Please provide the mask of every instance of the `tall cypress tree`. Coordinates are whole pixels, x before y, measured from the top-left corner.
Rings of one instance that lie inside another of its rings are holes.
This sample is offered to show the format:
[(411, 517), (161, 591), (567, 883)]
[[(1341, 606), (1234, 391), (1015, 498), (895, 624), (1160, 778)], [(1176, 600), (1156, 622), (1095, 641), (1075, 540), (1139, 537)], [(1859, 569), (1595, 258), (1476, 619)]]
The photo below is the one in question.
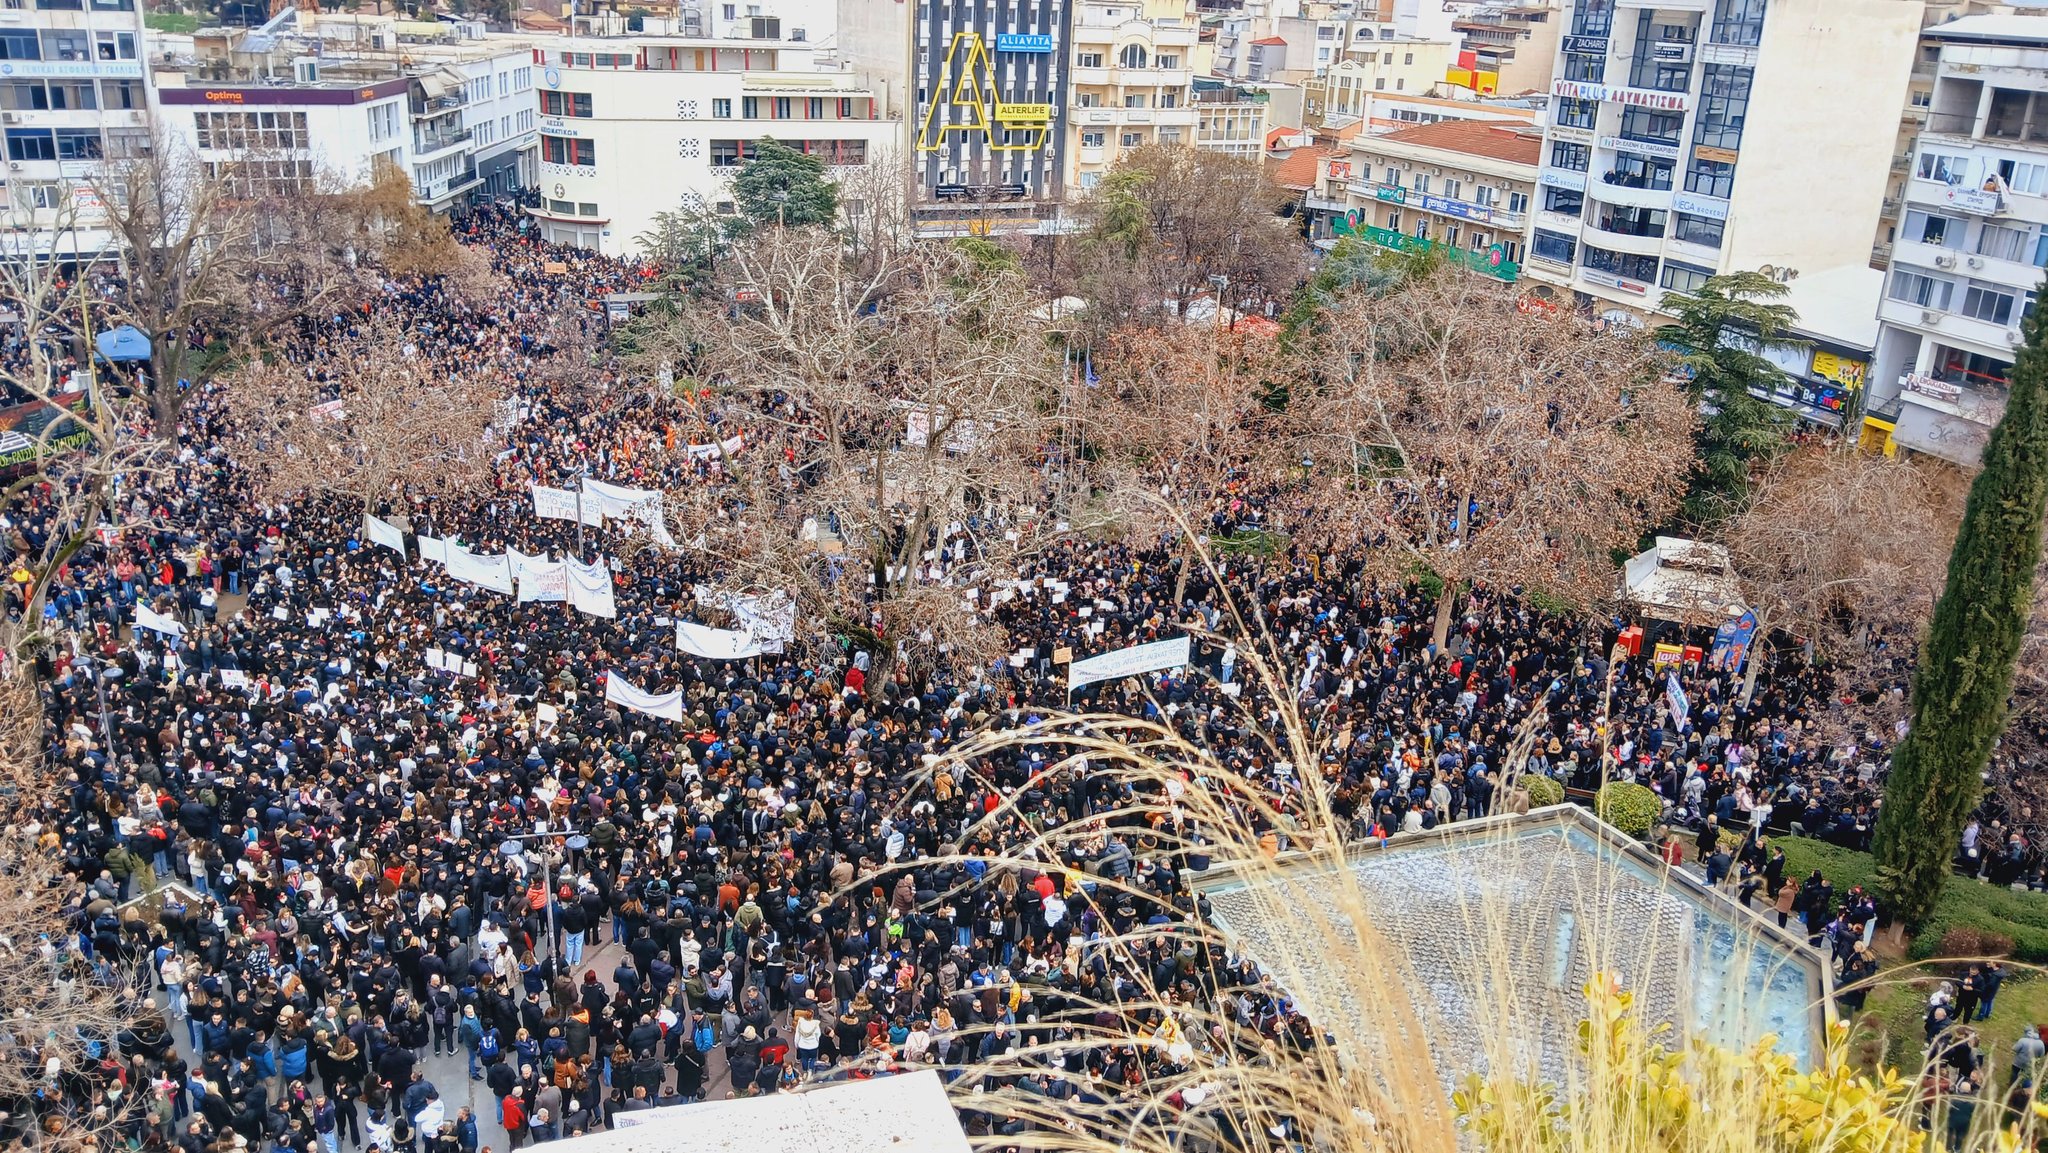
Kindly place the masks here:
[(1959, 843), (1959, 835), (1982, 790), (1982, 774), (2005, 721), (2011, 682), (2031, 604), (2033, 574), (2040, 555), (2044, 505), (2048, 505), (2048, 322), (2039, 311), (2026, 323), (2027, 338), (2011, 374), (2009, 402), (1983, 453), (1983, 469), (1973, 482), (1941, 597), (1913, 679), (1911, 729), (1895, 751), (1874, 843), (1880, 883), (1895, 918), (1918, 926), (1931, 914)]

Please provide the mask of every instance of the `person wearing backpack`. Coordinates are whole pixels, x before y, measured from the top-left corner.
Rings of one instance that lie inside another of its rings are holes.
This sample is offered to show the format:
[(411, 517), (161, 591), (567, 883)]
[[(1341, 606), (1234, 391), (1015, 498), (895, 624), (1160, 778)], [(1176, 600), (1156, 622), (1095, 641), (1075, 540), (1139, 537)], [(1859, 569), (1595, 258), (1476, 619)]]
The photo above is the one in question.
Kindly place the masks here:
[(502, 1044), (498, 1028), (495, 1024), (484, 1024), (481, 1029), (475, 1055), (485, 1067), (497, 1064), (500, 1059), (502, 1051)]

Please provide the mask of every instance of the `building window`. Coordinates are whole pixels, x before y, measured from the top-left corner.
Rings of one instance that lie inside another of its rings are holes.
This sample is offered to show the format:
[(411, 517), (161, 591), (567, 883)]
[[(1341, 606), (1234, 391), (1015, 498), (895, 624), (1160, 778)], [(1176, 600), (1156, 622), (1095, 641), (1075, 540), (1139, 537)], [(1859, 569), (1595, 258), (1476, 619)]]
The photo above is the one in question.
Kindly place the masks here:
[(146, 108), (146, 98), (141, 80), (102, 80), (100, 84), (102, 106), (108, 109), (125, 110), (140, 110)]
[(1602, 249), (1589, 244), (1583, 250), (1582, 261), (1583, 267), (1647, 285), (1658, 283), (1658, 259), (1653, 256), (1631, 254)]
[(1615, 7), (1614, 0), (1581, 0), (1573, 10), (1572, 34), (1580, 36), (1606, 36), (1610, 31)]
[(761, 119), (760, 106), (760, 98), (749, 96), (741, 98), (741, 117), (748, 120)]
[(540, 110), (543, 115), (557, 117), (592, 118), (593, 114), (591, 93), (544, 91), (540, 93)]
[(1594, 127), (1598, 111), (1597, 101), (1569, 98), (1562, 98), (1557, 101), (1553, 122), (1560, 127), (1590, 129)]
[(91, 34), (82, 30), (43, 30), (42, 35), (43, 59), (68, 62), (84, 62), (91, 59)]
[(1962, 314), (1974, 319), (2001, 326), (2013, 324), (2015, 296), (2012, 292), (1998, 287), (1971, 282), (1967, 288), (1961, 309)]
[(1589, 83), (1601, 83), (1604, 78), (1604, 61), (1603, 57), (1575, 54), (1570, 54), (1565, 57), (1565, 80)]
[(41, 59), (40, 45), (35, 31), (26, 29), (0, 29), (0, 60), (32, 61)]
[(2038, 164), (2022, 163), (2011, 160), (2000, 160), (1997, 164), (1998, 174), (2009, 192), (2040, 196), (2048, 185), (2048, 167)]
[(1967, 183), (1970, 162), (1969, 157), (1962, 155), (1950, 155), (1922, 150), (1915, 170), (1918, 178), (1936, 181), (1953, 186)]
[(1141, 147), (1143, 143), (1143, 136), (1141, 132), (1125, 132), (1120, 135), (1120, 146), (1124, 148), (1134, 148)]
[(1386, 87), (1386, 82), (1385, 78), (1377, 78), (1375, 81), (1375, 91), (1384, 91)]
[(1096, 148), (1104, 147), (1105, 142), (1105, 132), (1101, 130), (1084, 130), (1081, 135), (1081, 147)]
[(732, 100), (728, 98), (713, 98), (712, 103), (712, 113), (714, 118), (731, 118), (733, 114)]
[[(1986, 223), (1979, 232), (1976, 254), (1996, 259), (2033, 264), (2040, 233), (2032, 227), (2017, 228)], [(1958, 236), (1962, 230), (1956, 229)]]
[(1413, 176), (1413, 187), (1416, 192), (1427, 195), (1430, 191), (1431, 179), (1429, 175), (1418, 172)]
[(1905, 242), (1929, 244), (1956, 250), (1961, 249), (1967, 227), (1966, 222), (1917, 210), (1909, 210), (1900, 226), (1899, 239)]
[(1521, 215), (1527, 212), (1528, 198), (1524, 193), (1510, 191), (1507, 196), (1508, 212), (1512, 215)]
[(1601, 177), (1604, 183), (1623, 187), (1656, 190), (1668, 190), (1672, 187), (1673, 169), (1671, 162), (1659, 159), (1620, 154), (1616, 156), (1614, 169)]
[(1124, 100), (1124, 107), (1128, 109), (1141, 109), (1147, 107), (1147, 96), (1142, 93), (1126, 93)]
[(1102, 68), (1104, 64), (1103, 54), (1099, 52), (1082, 52), (1077, 55), (1077, 67), (1084, 68)]
[(712, 140), (710, 148), (710, 162), (713, 167), (734, 167), (742, 163), (745, 155), (743, 141), (733, 140)]
[(1682, 92), (1689, 89), (1692, 77), (1692, 64), (1665, 61), (1658, 58), (1655, 47), (1660, 42), (1689, 41), (1693, 35), (1689, 29), (1658, 23), (1652, 14), (1645, 12), (1638, 22), (1634, 59), (1630, 72), (1631, 86), (1669, 92)]
[(397, 105), (395, 101), (373, 106), (367, 109), (370, 142), (379, 143), (394, 137), (397, 131)]
[(1544, 191), (1543, 207), (1545, 211), (1578, 216), (1583, 210), (1584, 198), (1582, 192), (1551, 187), (1546, 187)]
[(1759, 45), (1767, 0), (1718, 0), (1711, 32), (1713, 41), (1724, 44), (1747, 46)]
[(1119, 66), (1124, 68), (1139, 69), (1147, 67), (1148, 59), (1148, 53), (1142, 45), (1136, 44), (1126, 45), (1118, 54)]
[(1664, 289), (1684, 293), (1694, 292), (1714, 275), (1714, 270), (1666, 260), (1659, 283)]
[(773, 118), (778, 120), (793, 119), (793, 102), (791, 97), (774, 97), (773, 102)]
[(153, 136), (149, 129), (133, 128), (110, 128), (105, 131), (107, 157), (119, 159), (132, 159), (150, 156), (153, 151)]
[(1539, 229), (1534, 232), (1531, 253), (1536, 257), (1568, 265), (1574, 261), (1576, 243), (1574, 239), (1566, 235)]
[(1176, 69), (1180, 67), (1180, 60), (1178, 54), (1161, 54), (1156, 59), (1156, 66), (1161, 69), (1166, 70)]
[(1733, 164), (1700, 160), (1695, 157), (1688, 169), (1686, 179), (1686, 191), (1724, 199), (1731, 197), (1735, 168)]
[(544, 133), (541, 138), (543, 160), (548, 163), (565, 165), (590, 166), (595, 164), (594, 141), (548, 135)]
[(1949, 305), (1954, 285), (1951, 281), (1896, 268), (1888, 294), (1892, 299), (1921, 307), (1945, 311)]
[(1590, 147), (1584, 145), (1558, 141), (1553, 143), (1550, 160), (1551, 167), (1573, 171), (1583, 172), (1588, 170), (1590, 162)]
[(806, 110), (805, 115), (807, 119), (824, 119), (826, 115), (824, 98), (813, 97), (806, 99)]
[(134, 33), (102, 31), (95, 33), (96, 59), (103, 61), (128, 60), (136, 59), (137, 43)]
[(49, 129), (8, 129), (6, 133), (9, 160), (14, 161), (56, 160), (55, 142), (52, 133)]
[(62, 185), (56, 181), (10, 181), (14, 208), (24, 211), (54, 210), (62, 206), (64, 195)]
[(1745, 121), (1747, 104), (1751, 90), (1752, 70), (1746, 67), (1708, 65), (1704, 73), (1693, 141), (1695, 145), (1731, 150), (1739, 149)]
[(1674, 239), (1707, 247), (1719, 248), (1723, 240), (1724, 222), (1709, 217), (1685, 213), (1675, 213), (1671, 235)]
[(1684, 119), (1683, 114), (1657, 112), (1647, 109), (1631, 107), (1623, 111), (1620, 126), (1620, 137), (1630, 140), (1676, 146), (1679, 142)]

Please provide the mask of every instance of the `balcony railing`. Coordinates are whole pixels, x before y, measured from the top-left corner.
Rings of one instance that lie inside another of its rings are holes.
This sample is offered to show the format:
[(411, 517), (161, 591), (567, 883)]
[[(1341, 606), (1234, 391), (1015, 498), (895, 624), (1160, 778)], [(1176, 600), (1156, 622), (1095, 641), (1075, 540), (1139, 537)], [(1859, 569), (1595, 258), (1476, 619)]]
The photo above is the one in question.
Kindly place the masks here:
[(423, 154), (437, 152), (470, 140), (473, 134), (468, 128), (451, 132), (415, 135), (414, 153)]

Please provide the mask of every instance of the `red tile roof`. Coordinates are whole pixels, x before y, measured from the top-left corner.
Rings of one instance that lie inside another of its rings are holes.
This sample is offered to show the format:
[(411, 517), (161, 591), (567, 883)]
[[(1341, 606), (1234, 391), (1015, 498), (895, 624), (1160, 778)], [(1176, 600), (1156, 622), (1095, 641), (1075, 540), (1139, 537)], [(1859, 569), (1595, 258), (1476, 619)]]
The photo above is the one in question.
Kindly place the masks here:
[(1444, 120), (1353, 142), (1359, 147), (1369, 150), (1374, 142), (1380, 140), (1433, 148), (1513, 163), (1534, 166), (1540, 162), (1542, 133), (1527, 126), (1484, 121), (1460, 120)]
[(1284, 38), (1275, 36), (1255, 40), (1251, 43), (1257, 46), (1268, 46), (1279, 45), (1284, 46), (1289, 42)]
[(1322, 167), (1326, 161), (1344, 155), (1340, 150), (1325, 148), (1298, 148), (1285, 158), (1277, 161), (1269, 161), (1269, 173), (1277, 185), (1296, 190), (1310, 189), (1319, 183)]

